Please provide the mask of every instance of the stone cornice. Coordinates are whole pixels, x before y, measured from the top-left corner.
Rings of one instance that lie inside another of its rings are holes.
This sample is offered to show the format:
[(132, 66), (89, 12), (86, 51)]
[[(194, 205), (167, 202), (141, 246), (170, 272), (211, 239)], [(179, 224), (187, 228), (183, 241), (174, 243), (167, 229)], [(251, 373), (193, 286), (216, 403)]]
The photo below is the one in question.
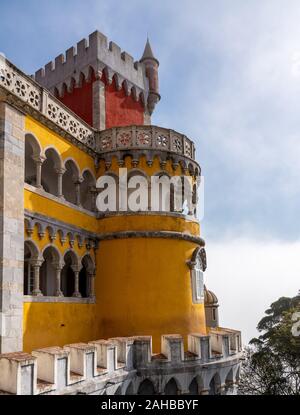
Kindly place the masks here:
[(169, 231), (122, 231), (120, 232), (116, 232), (99, 234), (98, 238), (100, 241), (105, 240), (123, 239), (146, 238), (174, 239), (186, 241), (194, 243), (200, 246), (205, 246), (205, 241), (200, 237), (195, 236), (187, 234), (181, 232)]
[(76, 237), (81, 241), (85, 240), (89, 245), (91, 240), (94, 242), (96, 247), (98, 241), (121, 239), (146, 238), (174, 239), (188, 241), (196, 244), (201, 247), (205, 247), (205, 241), (200, 237), (180, 232), (172, 231), (125, 231), (106, 233), (95, 233), (87, 231), (81, 228), (35, 212), (25, 209), (25, 215), (26, 229), (28, 234), (31, 235), (34, 227), (37, 223), (39, 231), (39, 234), (44, 235), (47, 228), (51, 230), (51, 234), (54, 240), (58, 232), (62, 240), (69, 234), (74, 241)]

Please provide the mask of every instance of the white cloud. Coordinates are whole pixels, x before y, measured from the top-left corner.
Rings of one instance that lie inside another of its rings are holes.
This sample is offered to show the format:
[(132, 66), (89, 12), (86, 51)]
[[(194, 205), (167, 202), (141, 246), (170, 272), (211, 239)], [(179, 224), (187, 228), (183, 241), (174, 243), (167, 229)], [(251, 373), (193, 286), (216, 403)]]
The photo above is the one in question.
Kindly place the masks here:
[(246, 344), (250, 339), (258, 334), (256, 330), (257, 323), (263, 316), (265, 311), (274, 301), (283, 296), (292, 297), (297, 295), (300, 285), (300, 263), (299, 259), (300, 241), (294, 243), (265, 240), (260, 241), (233, 237), (219, 242), (212, 241), (207, 243), (208, 267), (206, 274), (206, 284), (208, 288), (215, 292), (219, 300), (219, 311), (221, 326), (226, 327), (241, 329), (243, 333), (243, 340)]

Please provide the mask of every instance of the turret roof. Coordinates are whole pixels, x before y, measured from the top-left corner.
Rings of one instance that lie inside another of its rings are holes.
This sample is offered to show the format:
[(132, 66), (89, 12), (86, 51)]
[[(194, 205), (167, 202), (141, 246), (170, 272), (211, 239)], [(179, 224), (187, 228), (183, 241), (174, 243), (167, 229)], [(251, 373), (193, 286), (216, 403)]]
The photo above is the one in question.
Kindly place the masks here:
[(140, 58), (140, 62), (141, 62), (147, 59), (151, 59), (157, 61), (155, 62), (159, 63), (157, 59), (155, 57), (152, 50), (148, 36), (147, 39), (143, 54), (141, 60)]

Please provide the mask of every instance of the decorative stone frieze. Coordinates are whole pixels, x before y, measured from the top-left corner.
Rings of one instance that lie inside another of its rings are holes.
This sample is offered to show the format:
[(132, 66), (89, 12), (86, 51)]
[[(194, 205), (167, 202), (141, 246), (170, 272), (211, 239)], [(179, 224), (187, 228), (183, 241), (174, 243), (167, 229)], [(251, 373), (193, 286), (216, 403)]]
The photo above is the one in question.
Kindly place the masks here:
[(84, 243), (88, 251), (92, 247), (97, 248), (97, 243), (98, 237), (96, 233), (89, 232), (81, 228), (57, 220), (43, 215), (38, 213), (34, 213), (25, 209), (25, 226), (26, 232), (29, 238), (32, 236), (33, 230), (36, 225), (38, 228), (38, 234), (41, 240), (45, 237), (47, 230), (49, 233), (50, 239), (52, 243), (57, 237), (59, 237), (61, 244), (64, 245), (68, 236), (71, 248), (75, 245), (74, 244), (75, 240), (77, 240), (79, 246), (82, 247)]

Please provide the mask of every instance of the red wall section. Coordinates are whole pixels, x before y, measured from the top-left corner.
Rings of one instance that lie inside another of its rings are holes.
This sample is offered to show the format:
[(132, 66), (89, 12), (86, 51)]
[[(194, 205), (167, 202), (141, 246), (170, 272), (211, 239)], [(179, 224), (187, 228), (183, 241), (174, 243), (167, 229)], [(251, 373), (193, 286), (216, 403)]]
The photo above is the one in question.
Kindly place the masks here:
[[(117, 91), (114, 80), (111, 85), (106, 85), (105, 90), (106, 124), (106, 128), (116, 127), (114, 126), (140, 125), (144, 125), (144, 110), (143, 105), (140, 101), (136, 102), (132, 96), (126, 96), (124, 89)], [(93, 124), (93, 81), (95, 80), (94, 75), (90, 83), (83, 80), (81, 88), (74, 88), (71, 93), (65, 92), (64, 96), (58, 99), (67, 106), (86, 122), (92, 126)], [(103, 82), (105, 82), (105, 77), (102, 78)]]
[(132, 96), (126, 96), (125, 92), (122, 88), (120, 91), (116, 90), (115, 84), (113, 81), (112, 84), (106, 86), (105, 96), (106, 102), (106, 128), (109, 128), (117, 126), (125, 126), (133, 124), (138, 125), (144, 125), (144, 111), (143, 106), (141, 102), (136, 102)]
[(72, 93), (66, 92), (62, 98), (59, 98), (61, 102), (62, 102), (67, 106), (91, 126), (93, 125), (93, 105), (92, 84), (93, 80), (90, 82), (83, 81), (82, 87), (78, 88), (73, 88)]

